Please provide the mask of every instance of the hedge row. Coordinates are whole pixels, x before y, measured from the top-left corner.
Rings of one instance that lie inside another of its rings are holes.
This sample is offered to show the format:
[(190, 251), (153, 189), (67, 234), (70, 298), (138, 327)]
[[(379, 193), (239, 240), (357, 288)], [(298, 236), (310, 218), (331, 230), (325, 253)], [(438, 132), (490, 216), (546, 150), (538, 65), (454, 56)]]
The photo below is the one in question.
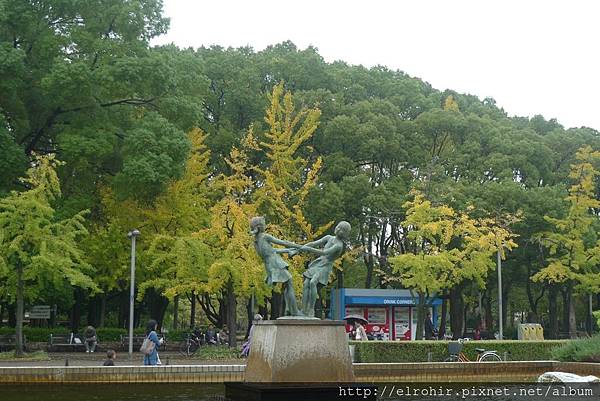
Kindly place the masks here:
[(552, 350), (552, 354), (553, 358), (561, 361), (570, 362), (591, 362), (600, 363), (600, 335), (596, 335), (589, 338), (574, 340)]
[[(59, 328), (40, 328), (24, 327), (23, 330), (26, 338), (28, 342), (48, 342), (50, 334), (57, 335), (66, 335), (70, 334), (70, 329), (61, 327)], [(128, 335), (128, 329), (116, 328), (97, 328), (96, 330), (99, 341), (120, 341), (122, 335)], [(179, 341), (185, 338), (186, 334), (190, 331), (177, 330), (166, 333), (167, 341)], [(10, 327), (0, 327), (0, 335), (13, 334), (15, 333), (15, 329)], [(136, 328), (134, 331), (134, 335), (145, 335), (145, 328)], [(82, 328), (78, 334), (82, 334), (85, 328)]]
[[(354, 341), (350, 343), (356, 345), (355, 352), (355, 361), (369, 363), (410, 362), (428, 362), (428, 354), (431, 353), (431, 361), (444, 361), (448, 356), (448, 341), (400, 341), (396, 342), (388, 341)], [(571, 341), (569, 340), (521, 341), (513, 340), (491, 340), (489, 341), (468, 341), (464, 343), (463, 351), (469, 359), (475, 360), (477, 354), (474, 348), (481, 348), (497, 351), (503, 359), (506, 351), (508, 360), (519, 361), (552, 360), (552, 351), (557, 348)]]

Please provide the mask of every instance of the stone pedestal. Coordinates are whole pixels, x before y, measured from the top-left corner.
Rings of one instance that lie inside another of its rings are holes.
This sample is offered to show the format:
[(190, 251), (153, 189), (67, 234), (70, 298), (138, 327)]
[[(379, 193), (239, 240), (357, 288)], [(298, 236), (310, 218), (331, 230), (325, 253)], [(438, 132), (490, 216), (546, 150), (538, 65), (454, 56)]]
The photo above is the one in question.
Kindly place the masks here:
[(314, 319), (282, 319), (256, 322), (253, 331), (250, 353), (245, 370), (245, 383), (291, 383), (295, 382), (312, 383), (349, 383), (354, 382), (354, 377), (351, 359), (343, 321), (335, 321)]

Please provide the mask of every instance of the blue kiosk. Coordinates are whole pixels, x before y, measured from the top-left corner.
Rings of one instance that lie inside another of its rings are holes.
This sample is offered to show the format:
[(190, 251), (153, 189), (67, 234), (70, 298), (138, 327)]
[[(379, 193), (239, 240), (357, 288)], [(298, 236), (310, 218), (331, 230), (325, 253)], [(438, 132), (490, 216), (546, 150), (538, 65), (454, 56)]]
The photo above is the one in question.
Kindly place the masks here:
[[(331, 290), (331, 297), (329, 318), (335, 320), (342, 320), (345, 315), (357, 315), (362, 316), (369, 322), (365, 327), (367, 333), (385, 340), (414, 340), (416, 329), (416, 309), (418, 297), (415, 293), (414, 297), (408, 289), (374, 289), (342, 288)], [(433, 324), (437, 326), (438, 306), (442, 304), (442, 299), (435, 297), (428, 299), (426, 303), (431, 313)], [(350, 326), (346, 325), (346, 331), (350, 332)]]

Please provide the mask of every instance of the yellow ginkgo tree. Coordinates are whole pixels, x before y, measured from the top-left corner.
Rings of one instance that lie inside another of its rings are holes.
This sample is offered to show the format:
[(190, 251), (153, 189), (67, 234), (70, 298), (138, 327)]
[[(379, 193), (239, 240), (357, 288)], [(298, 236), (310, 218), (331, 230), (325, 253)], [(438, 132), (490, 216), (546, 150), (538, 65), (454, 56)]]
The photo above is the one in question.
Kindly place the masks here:
[[(124, 234), (133, 228), (139, 229), (143, 233), (139, 242), (137, 275), (138, 288), (137, 299), (141, 300), (150, 293), (160, 298), (152, 304), (162, 306), (158, 312), (163, 311), (167, 301), (162, 296), (172, 300), (181, 295), (190, 295), (195, 289), (206, 285), (207, 256), (205, 245), (191, 235), (207, 225), (209, 218), (208, 181), (210, 172), (208, 166), (210, 154), (205, 144), (206, 136), (202, 130), (195, 128), (188, 133), (190, 148), (183, 175), (167, 184), (164, 192), (159, 195), (150, 203), (143, 203), (134, 199), (118, 199), (108, 186), (101, 188), (103, 213), (109, 231), (95, 230), (92, 234), (96, 246), (90, 246), (92, 260), (89, 262), (99, 266), (107, 265), (106, 276), (123, 285), (128, 286), (128, 248)], [(122, 252), (108, 255), (102, 250), (109, 249), (116, 243)], [(102, 257), (108, 258), (110, 262), (106, 263)], [(109, 285), (111, 280), (104, 280)]]
[[(315, 187), (322, 164), (321, 157), (312, 158), (312, 148), (307, 145), (318, 126), (321, 113), (318, 108), (305, 108), (297, 109), (291, 92), (285, 90), (283, 81), (275, 86), (269, 97), (270, 102), (265, 114), (265, 121), (269, 130), (259, 135), (259, 143), (255, 150), (264, 154), (265, 164), (252, 167), (256, 174), (257, 188), (253, 197), (258, 213), (265, 216), (268, 226), (267, 231), (280, 238), (296, 242), (310, 241), (323, 234), (334, 222), (330, 222), (320, 227), (313, 227), (308, 221), (305, 215), (306, 200), (311, 189)], [(297, 295), (302, 293), (302, 273), (306, 261), (309, 256), (301, 254), (290, 260), (290, 267)]]
[(446, 205), (434, 205), (420, 192), (412, 191), (413, 200), (407, 202), (404, 206), (407, 210), (405, 225), (407, 229), (408, 252), (389, 258), (393, 274), (386, 277), (388, 282), (398, 282), (403, 287), (414, 291), (417, 296), (417, 327), (416, 338), (421, 339), (423, 335), (424, 314), (427, 298), (449, 290), (466, 280), (470, 280), (482, 287), (488, 272), (495, 266), (491, 257), (498, 249), (498, 244), (504, 244), (504, 248), (511, 249), (516, 246), (509, 231), (495, 224), (494, 220), (486, 218), (473, 219), (466, 213), (459, 213)]
[[(230, 174), (220, 174), (212, 183), (212, 187), (220, 199), (210, 209), (210, 221), (207, 228), (199, 231), (194, 235), (208, 247), (211, 257), (207, 267), (207, 279), (205, 295), (221, 297), (227, 306), (227, 325), (233, 331), (237, 324), (236, 310), (237, 306), (237, 297), (254, 295), (261, 299), (267, 296), (262, 265), (252, 246), (252, 237), (249, 230), (249, 220), (258, 213), (251, 198), (254, 186), (249, 169), (247, 151), (252, 144), (252, 136), (248, 135), (240, 148), (233, 148), (226, 162), (230, 170)], [(231, 336), (229, 346), (235, 346), (235, 336)]]
[(578, 288), (588, 293), (597, 293), (600, 289), (600, 280), (598, 269), (600, 262), (600, 248), (597, 211), (600, 207), (600, 202), (595, 195), (596, 178), (600, 173), (595, 167), (600, 160), (600, 152), (592, 150), (590, 146), (580, 148), (576, 155), (576, 163), (572, 165), (569, 177), (573, 183), (566, 198), (569, 205), (567, 215), (563, 218), (544, 217), (553, 227), (552, 231), (545, 232), (539, 235), (539, 240), (549, 248), (548, 264), (532, 277), (533, 281), (547, 282), (552, 285), (560, 285), (566, 291), (569, 320), (568, 324), (570, 337), (576, 337), (575, 307), (572, 297), (573, 290)]
[(87, 234), (84, 222), (86, 213), (82, 211), (69, 218), (63, 219), (57, 218), (53, 204), (61, 195), (60, 184), (55, 170), (60, 164), (53, 155), (37, 156), (22, 181), (28, 189), (20, 192), (14, 191), (0, 200), (0, 283), (0, 291), (11, 293), (16, 303), (16, 355), (21, 356), (23, 352), (23, 331), (24, 303), (26, 298), (33, 298), (41, 283), (49, 281), (75, 287), (86, 288), (95, 293), (99, 289), (90, 276), (93, 271), (90, 265), (86, 263), (83, 252), (79, 247), (79, 240)]

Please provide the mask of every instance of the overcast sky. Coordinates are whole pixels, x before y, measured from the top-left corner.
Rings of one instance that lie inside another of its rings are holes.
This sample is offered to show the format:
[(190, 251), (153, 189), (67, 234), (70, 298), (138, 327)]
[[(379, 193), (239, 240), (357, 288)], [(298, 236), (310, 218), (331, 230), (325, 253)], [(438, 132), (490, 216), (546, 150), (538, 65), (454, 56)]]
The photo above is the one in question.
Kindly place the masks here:
[(340, 60), (369, 67), (380, 64), (422, 79), (441, 91), (447, 88), (484, 97), (492, 97), (511, 115), (530, 116), (541, 114), (548, 119), (555, 118), (566, 127), (590, 126), (600, 131), (600, 2), (593, 0), (469, 0), (376, 0), (366, 1), (344, 0), (164, 0), (166, 16), (171, 18), (170, 32), (152, 43), (159, 44), (172, 42), (181, 47), (196, 47), (216, 44), (226, 47), (252, 46), (256, 50), (290, 39), (299, 47), (315, 46), (327, 62)]

